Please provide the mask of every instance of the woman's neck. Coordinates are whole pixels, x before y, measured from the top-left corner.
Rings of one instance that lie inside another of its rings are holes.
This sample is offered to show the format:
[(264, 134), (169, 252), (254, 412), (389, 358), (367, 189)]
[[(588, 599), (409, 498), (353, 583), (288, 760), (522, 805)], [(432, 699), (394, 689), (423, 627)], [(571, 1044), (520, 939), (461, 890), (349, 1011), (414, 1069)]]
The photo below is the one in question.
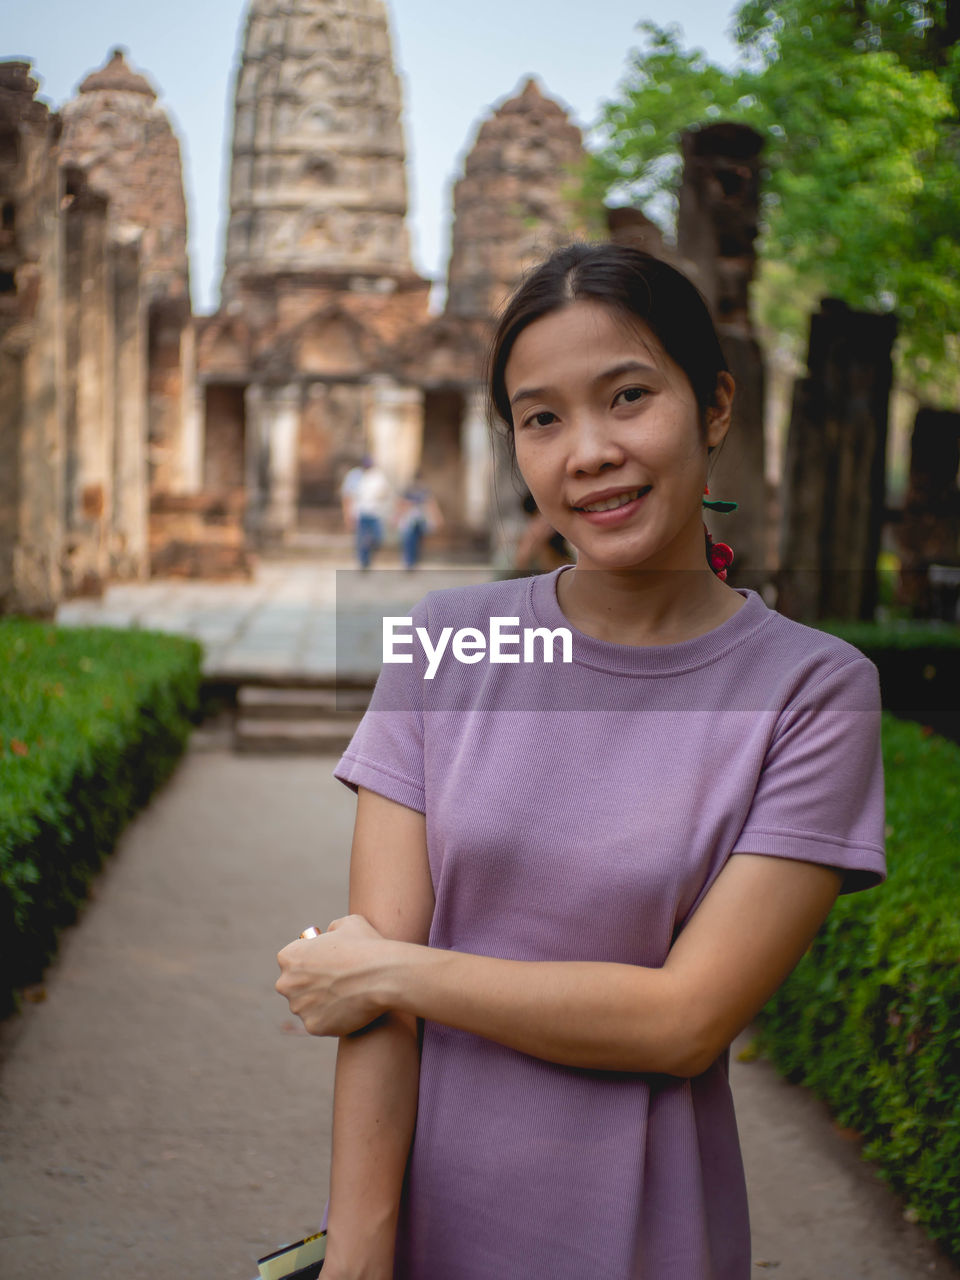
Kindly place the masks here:
[(665, 645), (692, 639), (713, 629), (734, 615), (745, 602), (743, 597), (719, 580), (710, 569), (654, 571), (638, 569), (608, 570), (575, 568), (560, 572), (557, 583), (557, 597), (562, 611), (572, 626), (590, 636), (611, 643), (642, 645)]

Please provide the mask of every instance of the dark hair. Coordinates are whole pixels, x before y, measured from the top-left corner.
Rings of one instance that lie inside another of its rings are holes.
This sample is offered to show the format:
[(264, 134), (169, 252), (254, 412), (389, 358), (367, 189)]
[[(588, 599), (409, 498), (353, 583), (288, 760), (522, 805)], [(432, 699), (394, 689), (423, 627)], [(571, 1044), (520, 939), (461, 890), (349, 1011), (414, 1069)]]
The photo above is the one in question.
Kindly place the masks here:
[(705, 411), (714, 404), (718, 374), (728, 369), (706, 302), (688, 278), (670, 265), (638, 249), (609, 243), (594, 244), (576, 243), (557, 250), (524, 280), (502, 311), (492, 343), (488, 363), (488, 387), (492, 410), (505, 426), (512, 446), (514, 425), (505, 383), (505, 370), (513, 346), (522, 331), (533, 322), (578, 300), (601, 303), (628, 319), (639, 319), (650, 329), (672, 360), (683, 370), (693, 390), (700, 411), (701, 429), (705, 429)]

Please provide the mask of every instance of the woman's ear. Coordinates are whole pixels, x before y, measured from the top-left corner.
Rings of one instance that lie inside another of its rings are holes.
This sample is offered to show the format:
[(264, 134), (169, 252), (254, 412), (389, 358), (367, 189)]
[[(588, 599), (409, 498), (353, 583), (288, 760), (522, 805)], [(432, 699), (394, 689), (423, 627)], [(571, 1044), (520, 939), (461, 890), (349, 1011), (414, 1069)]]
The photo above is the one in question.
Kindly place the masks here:
[(735, 383), (731, 373), (722, 370), (718, 375), (713, 402), (706, 412), (708, 453), (723, 441), (731, 423), (732, 408), (735, 390)]

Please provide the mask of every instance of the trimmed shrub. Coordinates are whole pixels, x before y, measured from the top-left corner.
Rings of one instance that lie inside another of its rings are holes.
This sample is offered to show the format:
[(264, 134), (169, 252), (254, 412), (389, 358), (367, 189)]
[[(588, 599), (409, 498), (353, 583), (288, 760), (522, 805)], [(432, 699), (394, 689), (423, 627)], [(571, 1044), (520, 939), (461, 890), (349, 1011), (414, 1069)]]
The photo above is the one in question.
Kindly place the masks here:
[(884, 707), (898, 716), (927, 724), (940, 734), (960, 743), (960, 628), (954, 624), (895, 621), (881, 623), (824, 621), (818, 627), (839, 636), (864, 652), (878, 668)]
[(14, 1007), (16, 989), (36, 980), (54, 953), (59, 929), (74, 920), (92, 879), (127, 821), (171, 772), (186, 744), (198, 703), (202, 649), (196, 643), (166, 635), (101, 628), (66, 629), (16, 618), (0, 620), (0, 939), (0, 1015)]
[(954, 1258), (960, 1258), (960, 838), (960, 748), (924, 728), (883, 713), (883, 748), (886, 779), (888, 882), (881, 888), (840, 898), (804, 959), (758, 1018), (758, 1046), (787, 1077), (810, 1088), (830, 1105), (840, 1123), (863, 1136), (865, 1156), (876, 1162), (883, 1178), (905, 1197), (914, 1215)]

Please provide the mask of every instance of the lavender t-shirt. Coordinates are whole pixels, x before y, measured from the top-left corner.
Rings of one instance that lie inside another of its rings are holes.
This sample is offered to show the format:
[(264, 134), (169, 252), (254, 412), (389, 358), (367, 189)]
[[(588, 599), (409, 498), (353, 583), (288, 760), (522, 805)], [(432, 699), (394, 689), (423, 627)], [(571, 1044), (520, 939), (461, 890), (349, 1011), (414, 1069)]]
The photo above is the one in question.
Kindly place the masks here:
[[(490, 617), (517, 617), (520, 628), (569, 628), (573, 662), (529, 663), (460, 662), (448, 651), (429, 681), (421, 646), (408, 646), (412, 664), (383, 666), (369, 709), (334, 774), (350, 787), (364, 786), (424, 814), (435, 901), (430, 946), (521, 960), (592, 960), (657, 967), (731, 854), (747, 852), (827, 864), (844, 870), (844, 893), (878, 884), (885, 876), (879, 683), (875, 666), (846, 642), (782, 617), (750, 589), (736, 615), (700, 637), (666, 646), (619, 646), (572, 629), (556, 600), (558, 572), (430, 593), (413, 609), (413, 625), (426, 627), (435, 643), (443, 626), (490, 631)], [(658, 1074), (575, 1069), (541, 1060), (471, 1034), (425, 1023), (417, 1121), (398, 1229), (397, 1280), (749, 1280), (750, 1240), (746, 1194), (725, 1051), (704, 1074), (689, 1080)]]

